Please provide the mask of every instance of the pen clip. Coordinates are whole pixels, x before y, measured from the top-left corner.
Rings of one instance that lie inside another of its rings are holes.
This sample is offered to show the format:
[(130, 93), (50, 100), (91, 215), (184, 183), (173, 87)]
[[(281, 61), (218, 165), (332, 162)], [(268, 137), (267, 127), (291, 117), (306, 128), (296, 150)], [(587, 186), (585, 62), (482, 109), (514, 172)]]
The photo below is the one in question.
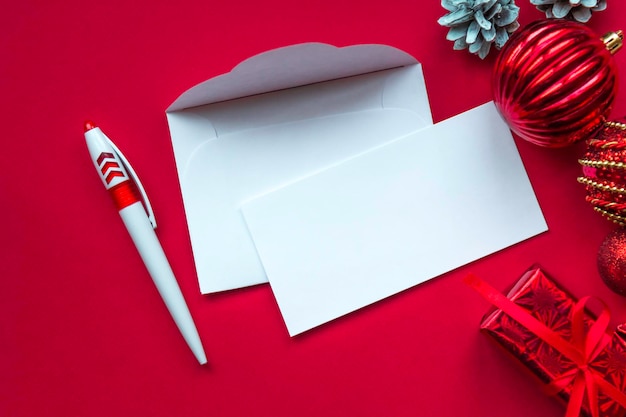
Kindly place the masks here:
[(124, 165), (131, 179), (135, 184), (141, 194), (143, 202), (144, 208), (146, 211), (147, 216), (153, 228), (156, 229), (157, 225), (153, 210), (148, 198), (147, 194), (138, 176), (127, 159), (117, 146), (107, 137), (106, 139)]

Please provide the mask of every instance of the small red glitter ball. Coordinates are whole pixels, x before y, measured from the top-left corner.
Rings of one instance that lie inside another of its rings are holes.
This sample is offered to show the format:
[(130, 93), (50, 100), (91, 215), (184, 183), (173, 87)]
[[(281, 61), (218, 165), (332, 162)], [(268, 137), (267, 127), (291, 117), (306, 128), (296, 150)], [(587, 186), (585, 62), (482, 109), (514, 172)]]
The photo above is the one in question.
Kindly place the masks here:
[(597, 262), (598, 270), (602, 279), (611, 290), (621, 295), (626, 296), (626, 230), (620, 228), (610, 233), (605, 239), (599, 248)]
[(579, 162), (582, 166), (583, 176), (579, 177), (578, 181), (586, 186), (587, 195), (585, 200), (593, 206), (594, 210), (621, 226), (626, 226), (626, 124), (615, 122), (607, 122), (595, 135), (593, 139), (588, 139), (586, 152)]

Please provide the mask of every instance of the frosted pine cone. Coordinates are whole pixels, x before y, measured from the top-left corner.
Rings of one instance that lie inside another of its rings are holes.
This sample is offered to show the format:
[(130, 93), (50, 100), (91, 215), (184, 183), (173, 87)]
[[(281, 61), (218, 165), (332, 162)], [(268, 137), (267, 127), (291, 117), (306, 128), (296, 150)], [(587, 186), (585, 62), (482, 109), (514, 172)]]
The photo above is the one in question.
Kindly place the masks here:
[(519, 7), (515, 5), (514, 0), (442, 0), (442, 7), (451, 12), (437, 20), (439, 24), (450, 28), (446, 37), (449, 40), (454, 41), (454, 49), (459, 50), (468, 48), (471, 53), (476, 54), (483, 60), (488, 54), (493, 43), (498, 50), (509, 40), (509, 35), (519, 28), (519, 24), (517, 20), (519, 13)]
[(607, 6), (607, 0), (531, 0), (531, 4), (535, 5), (539, 10), (545, 13), (547, 18), (566, 18), (575, 20), (579, 22), (586, 22), (590, 19), (593, 12), (605, 10)]

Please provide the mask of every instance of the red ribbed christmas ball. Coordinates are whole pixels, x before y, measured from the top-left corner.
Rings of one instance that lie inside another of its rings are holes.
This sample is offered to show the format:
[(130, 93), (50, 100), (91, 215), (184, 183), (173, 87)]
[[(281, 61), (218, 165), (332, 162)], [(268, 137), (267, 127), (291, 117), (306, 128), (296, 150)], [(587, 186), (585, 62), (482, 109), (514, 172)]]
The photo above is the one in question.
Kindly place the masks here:
[(494, 67), (492, 81), (494, 101), (500, 113), (512, 130), (523, 139), (544, 147), (562, 147), (587, 138), (605, 122), (613, 105), (617, 89), (618, 72), (612, 54), (620, 48), (623, 37), (621, 32), (611, 33), (601, 38), (585, 25), (577, 22), (555, 19), (534, 22), (512, 35), (502, 50)]

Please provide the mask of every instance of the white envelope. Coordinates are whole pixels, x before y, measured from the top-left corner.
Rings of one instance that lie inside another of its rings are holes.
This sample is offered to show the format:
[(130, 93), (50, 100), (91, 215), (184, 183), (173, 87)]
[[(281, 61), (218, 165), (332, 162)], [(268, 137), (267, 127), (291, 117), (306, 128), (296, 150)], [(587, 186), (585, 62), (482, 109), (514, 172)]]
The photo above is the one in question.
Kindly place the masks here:
[(249, 202), (241, 208), (290, 334), (295, 335), (545, 231), (547, 227), (510, 132), (491, 102), (428, 128), (413, 133), (307, 178)]
[(246, 60), (230, 72), (200, 84), (181, 95), (167, 111), (167, 115), (199, 282), (202, 293), (221, 291), (266, 282), (267, 278), (240, 211), (241, 204), (411, 132), (432, 124), (432, 120), (421, 65), (406, 53), (384, 45), (363, 45), (341, 48), (320, 44), (302, 44), (274, 50)]

